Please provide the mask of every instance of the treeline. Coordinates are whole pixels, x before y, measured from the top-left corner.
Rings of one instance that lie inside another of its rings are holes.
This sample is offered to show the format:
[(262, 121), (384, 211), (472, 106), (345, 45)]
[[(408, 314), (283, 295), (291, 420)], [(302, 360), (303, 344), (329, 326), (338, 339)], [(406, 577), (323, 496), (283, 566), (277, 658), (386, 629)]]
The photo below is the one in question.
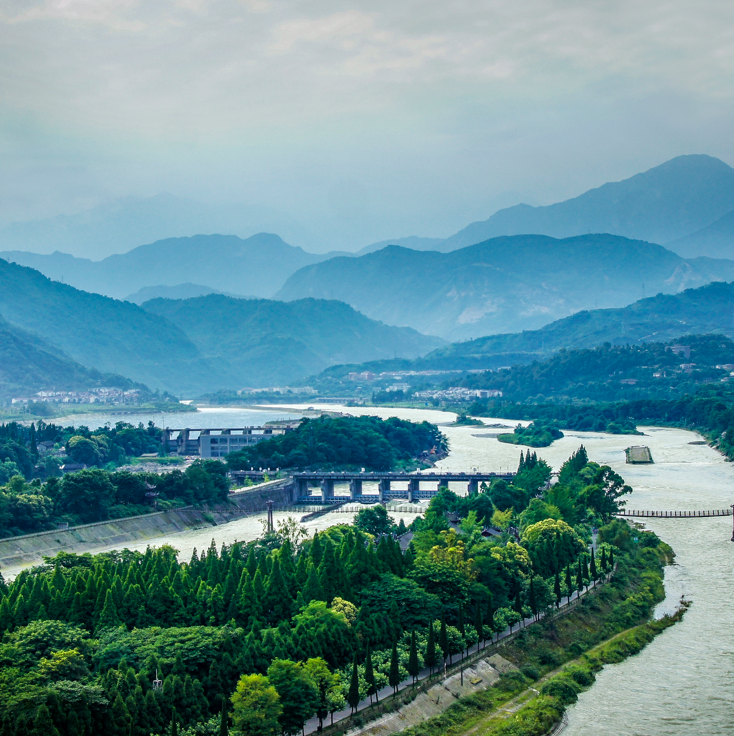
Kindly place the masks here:
[[(692, 335), (667, 343), (646, 343), (635, 345), (613, 345), (606, 343), (596, 348), (573, 350), (562, 349), (549, 358), (492, 372), (469, 374), (459, 384), (468, 388), (502, 390), (504, 398), (514, 402), (545, 404), (549, 400), (568, 401), (612, 402), (643, 399), (670, 400), (696, 391), (702, 384), (728, 377), (729, 371), (715, 366), (734, 363), (734, 341), (723, 335)], [(690, 353), (670, 350), (673, 345), (685, 345)]]
[[(79, 556), (64, 553), (22, 573), (8, 586), (0, 586), (0, 632), (5, 632), (0, 680), (2, 736), (41, 735), (77, 736), (160, 733), (173, 721), (214, 735), (223, 702), (232, 696), (235, 732), (249, 734), (253, 719), (260, 723), (262, 736), (298, 732), (306, 719), (338, 710), (389, 684), (394, 685), (425, 666), (438, 666), (473, 643), (553, 605), (608, 570), (629, 539), (622, 530), (606, 532), (597, 556), (587, 554), (588, 524), (597, 518), (592, 511), (573, 526), (534, 504), (548, 474), (543, 463), (529, 453), (510, 492), (523, 491), (531, 501), (519, 514), (517, 533), (485, 538), (478, 513), (498, 515), (498, 484), (465, 501), (445, 490), (433, 500), (405, 556), (391, 534), (377, 539), (351, 526), (336, 526), (309, 539), (293, 521), (253, 543), (214, 547), (182, 563), (170, 547), (138, 553), (128, 551)], [(565, 483), (586, 489), (599, 471), (580, 452), (564, 465)], [(452, 527), (447, 510), (464, 518)], [(539, 520), (531, 523), (530, 508)]]
[(410, 464), (422, 454), (432, 450), (443, 451), (447, 448), (446, 440), (435, 425), (426, 422), (416, 423), (392, 417), (384, 420), (373, 416), (349, 417), (331, 417), (323, 416), (317, 419), (304, 419), (298, 428), (283, 435), (231, 454), (227, 458), (227, 465), (234, 470), (263, 467), (278, 468), (306, 468), (363, 467), (368, 470), (383, 471)]
[[(114, 427), (106, 426), (93, 430), (86, 427), (61, 426), (41, 421), (26, 426), (15, 422), (0, 425), (0, 485), (14, 475), (20, 474), (28, 480), (59, 475), (59, 466), (66, 461), (96, 467), (106, 466), (110, 469), (126, 463), (132, 458), (147, 453), (158, 453), (161, 448), (161, 430), (150, 421), (145, 427), (141, 422), (136, 426), (123, 422), (117, 422)], [(50, 446), (40, 448), (42, 442)]]
[(550, 404), (538, 405), (495, 402), (477, 402), (468, 410), (475, 415), (512, 419), (553, 421), (563, 429), (586, 431), (605, 431), (613, 433), (638, 434), (637, 425), (672, 426), (699, 431), (727, 456), (734, 459), (734, 392), (725, 386), (715, 385), (702, 386), (696, 394), (684, 396), (674, 400), (644, 400), (606, 404), (575, 406)]
[(214, 504), (226, 501), (229, 486), (224, 464), (216, 460), (195, 461), (184, 471), (174, 471), (166, 474), (132, 473), (125, 471), (110, 472), (102, 469), (89, 469), (66, 474), (62, 478), (52, 477), (43, 482), (39, 478), (27, 483), (21, 474), (14, 474), (0, 489), (0, 538), (47, 530), (62, 522), (73, 525), (148, 513), (155, 507), (162, 509), (192, 504)]

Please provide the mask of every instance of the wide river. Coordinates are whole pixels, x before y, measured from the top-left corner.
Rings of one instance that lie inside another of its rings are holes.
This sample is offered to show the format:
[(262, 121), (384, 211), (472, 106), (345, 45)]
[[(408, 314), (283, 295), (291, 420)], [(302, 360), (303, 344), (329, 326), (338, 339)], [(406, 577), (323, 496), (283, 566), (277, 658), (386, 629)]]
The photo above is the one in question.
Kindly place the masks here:
[[(666, 570), (666, 601), (658, 607), (658, 614), (674, 609), (682, 594), (693, 603), (682, 622), (666, 630), (638, 655), (618, 665), (608, 666), (598, 675), (597, 682), (568, 710), (569, 722), (563, 736), (710, 736), (734, 733), (733, 709), (734, 703), (734, 592), (732, 518), (650, 520), (646, 525), (676, 550), (676, 565)], [(688, 444), (702, 439), (689, 431), (643, 427), (646, 437), (629, 437), (571, 431), (550, 447), (536, 450), (555, 470), (583, 443), (591, 460), (614, 467), (634, 489), (627, 507), (641, 509), (686, 510), (724, 508), (734, 503), (734, 467), (709, 446)], [(492, 470), (516, 468), (521, 448), (497, 442), (495, 428), (442, 426), (449, 439), (451, 452), (437, 467), (449, 470)], [(165, 417), (169, 426), (179, 426), (181, 420), (190, 426), (231, 427), (299, 415), (307, 406), (271, 408), (261, 414), (252, 410), (208, 409), (197, 415)], [(250, 517), (213, 529), (189, 531), (158, 540), (158, 544), (171, 543), (187, 557), (193, 548), (207, 547), (213, 535), (219, 543), (251, 539), (262, 531), (261, 518)], [(440, 411), (381, 408), (351, 408), (330, 405), (332, 410), (446, 424), (454, 416)], [(625, 464), (624, 448), (632, 444), (649, 445), (655, 464), (639, 466)], [(350, 520), (352, 514), (330, 513), (307, 525), (310, 531)], [(82, 423), (79, 416), (73, 421), (94, 426), (127, 418), (90, 415)], [(509, 421), (485, 419), (485, 424), (515, 424)], [(410, 521), (416, 514), (394, 513)], [(458, 484), (453, 490), (464, 492)]]

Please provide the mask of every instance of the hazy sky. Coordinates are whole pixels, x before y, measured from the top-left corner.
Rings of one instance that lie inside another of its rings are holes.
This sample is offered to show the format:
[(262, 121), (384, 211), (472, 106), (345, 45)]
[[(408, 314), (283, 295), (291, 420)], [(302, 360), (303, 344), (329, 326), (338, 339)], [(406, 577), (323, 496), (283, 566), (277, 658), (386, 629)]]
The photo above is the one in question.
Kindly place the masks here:
[(120, 197), (168, 192), (206, 202), (240, 202), (286, 212), (320, 245), (351, 248), (384, 238), (408, 235), (445, 236), (504, 205), (525, 201), (547, 203), (579, 194), (587, 188), (626, 177), (683, 153), (708, 153), (734, 164), (734, 5), (730, 2), (663, 0), (632, 1), (448, 0), (351, 2), (256, 0), (3, 0), (0, 11), (0, 223), (74, 212)]

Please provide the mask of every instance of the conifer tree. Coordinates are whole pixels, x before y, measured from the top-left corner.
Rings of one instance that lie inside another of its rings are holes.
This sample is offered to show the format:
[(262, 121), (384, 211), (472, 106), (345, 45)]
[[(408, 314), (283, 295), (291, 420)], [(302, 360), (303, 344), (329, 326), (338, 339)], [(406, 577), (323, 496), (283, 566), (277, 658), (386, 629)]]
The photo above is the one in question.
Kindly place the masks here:
[(578, 561), (576, 579), (576, 590), (580, 593), (583, 589), (584, 585), (582, 573), (582, 564), (580, 558)]
[(571, 598), (573, 590), (572, 589), (572, 583), (571, 568), (569, 563), (566, 568), (565, 578), (565, 582), (567, 590), (568, 601), (566, 602), (570, 603)]
[(601, 568), (604, 573), (606, 572), (607, 568), (607, 564), (606, 551), (604, 547), (602, 547), (600, 561)]
[(562, 595), (561, 594), (560, 576), (557, 570), (555, 574), (554, 585), (554, 592), (556, 600), (556, 607), (559, 608), (561, 600)]
[(352, 673), (351, 676), (349, 691), (348, 689), (347, 701), (351, 708), (353, 713), (355, 712), (360, 701), (359, 690), (359, 678), (356, 654), (353, 661)]
[(609, 558), (609, 565), (610, 569), (614, 569), (614, 555), (613, 548), (610, 547)]
[(591, 550), (590, 567), (590, 572), (591, 578), (595, 583), (598, 577), (596, 564), (595, 559), (595, 555), (593, 546)]
[(588, 562), (585, 554), (582, 562), (582, 574), (585, 585), (588, 591), (589, 578), (590, 579)]
[(424, 659), (425, 665), (429, 667), (430, 674), (432, 674), (434, 668), (438, 663), (436, 648), (434, 623), (431, 622), (428, 629), (428, 636), (426, 648), (426, 653)]
[(477, 645), (479, 649), (479, 642), (484, 641), (484, 629), (481, 605), (479, 601), (477, 601), (475, 609), (475, 617), (474, 626), (477, 633)]
[(534, 578), (531, 577), (529, 588), (529, 604), (534, 618), (537, 618), (538, 613), (538, 609), (537, 600), (534, 582)]
[(397, 648), (397, 643), (395, 639), (393, 640), (390, 663), (389, 678), (389, 683), (395, 693), (397, 692), (400, 681), (399, 664)]
[(377, 689), (375, 676), (373, 666), (370, 646), (368, 644), (366, 649), (365, 668), (365, 680), (368, 686), (368, 694), (370, 698), (370, 704), (372, 701), (372, 696), (377, 694)]
[(109, 628), (114, 628), (120, 625), (120, 619), (114, 601), (113, 595), (111, 590), (107, 590), (105, 598), (104, 606), (100, 615), (97, 627), (98, 631)]
[(49, 709), (45, 703), (40, 705), (33, 723), (33, 736), (60, 736), (60, 732), (56, 727), (51, 717)]
[(411, 631), (411, 639), (409, 656), (408, 667), (408, 672), (413, 679), (413, 683), (415, 683), (420, 670), (417, 651), (415, 631)]
[(228, 736), (229, 730), (228, 731), (227, 708), (227, 703), (226, 698), (222, 698), (222, 703), (221, 716), (220, 721), (219, 736)]
[(490, 641), (492, 638), (492, 634), (494, 630), (494, 616), (493, 599), (490, 591), (488, 598), (487, 605), (487, 609), (485, 619), (485, 627), (489, 628), (490, 632)]
[(440, 627), (439, 638), (439, 645), (442, 651), (444, 662), (448, 656), (449, 658), (449, 653), (448, 640), (445, 617), (445, 613), (442, 613), (441, 623)]

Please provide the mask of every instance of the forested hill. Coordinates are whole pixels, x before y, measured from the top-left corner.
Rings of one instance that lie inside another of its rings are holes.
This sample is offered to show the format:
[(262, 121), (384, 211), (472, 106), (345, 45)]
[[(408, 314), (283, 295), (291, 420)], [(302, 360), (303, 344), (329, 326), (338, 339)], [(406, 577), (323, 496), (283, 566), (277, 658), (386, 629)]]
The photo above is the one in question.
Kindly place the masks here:
[[(392, 327), (369, 319), (342, 302), (316, 299), (305, 299), (287, 303), (269, 300), (235, 299), (221, 295), (209, 295), (193, 299), (179, 300), (157, 299), (144, 303), (144, 309), (182, 327), (204, 357), (218, 365), (225, 363), (240, 382), (233, 387), (282, 385), (310, 375), (336, 363), (347, 363), (382, 358), (412, 358), (425, 354), (444, 342), (438, 338), (423, 335), (409, 328)], [(217, 388), (212, 381), (209, 388)]]
[(109, 373), (121, 373), (152, 388), (186, 390), (206, 380), (209, 368), (190, 339), (174, 324), (135, 305), (79, 290), (68, 285), (52, 281), (33, 269), (20, 266), (0, 259), (0, 313), (11, 324), (36, 334), (86, 367)]
[(546, 401), (585, 400), (607, 402), (640, 399), (670, 399), (694, 392), (704, 383), (728, 384), (734, 363), (734, 341), (721, 335), (692, 336), (688, 335), (670, 343), (655, 342), (638, 345), (612, 345), (608, 343), (593, 349), (571, 350), (563, 349), (548, 359), (504, 370), (471, 375), (460, 381), (464, 387), (501, 390), (505, 401), (542, 403)]
[(538, 330), (511, 334), (494, 335), (448, 346), (426, 356), (426, 360), (474, 357), (506, 353), (524, 353), (538, 356), (547, 355), (562, 348), (591, 348), (607, 342), (614, 344), (631, 344), (655, 341), (664, 342), (686, 334), (707, 334), (720, 333), (734, 338), (734, 283), (716, 282), (696, 289), (688, 289), (678, 294), (663, 294), (640, 300), (624, 308), (584, 311), (550, 324)]
[(132, 388), (136, 386), (133, 382), (119, 375), (103, 374), (98, 371), (88, 369), (71, 359), (45, 340), (12, 325), (0, 316), (0, 398), (22, 395), (28, 395), (40, 390), (52, 388), (59, 390), (81, 390), (104, 386), (112, 386), (122, 388)]
[(661, 246), (611, 235), (586, 235), (560, 240), (538, 234), (497, 238), (449, 253), (424, 252), (393, 246), (356, 258), (336, 258), (301, 269), (290, 277), (276, 298), (290, 300), (327, 295), (345, 302), (369, 317), (391, 324), (410, 326), (425, 334), (433, 334), (452, 340), (538, 328), (586, 308), (621, 308), (649, 293), (668, 293), (726, 278), (734, 279), (734, 261), (712, 261), (704, 258), (687, 261)]

